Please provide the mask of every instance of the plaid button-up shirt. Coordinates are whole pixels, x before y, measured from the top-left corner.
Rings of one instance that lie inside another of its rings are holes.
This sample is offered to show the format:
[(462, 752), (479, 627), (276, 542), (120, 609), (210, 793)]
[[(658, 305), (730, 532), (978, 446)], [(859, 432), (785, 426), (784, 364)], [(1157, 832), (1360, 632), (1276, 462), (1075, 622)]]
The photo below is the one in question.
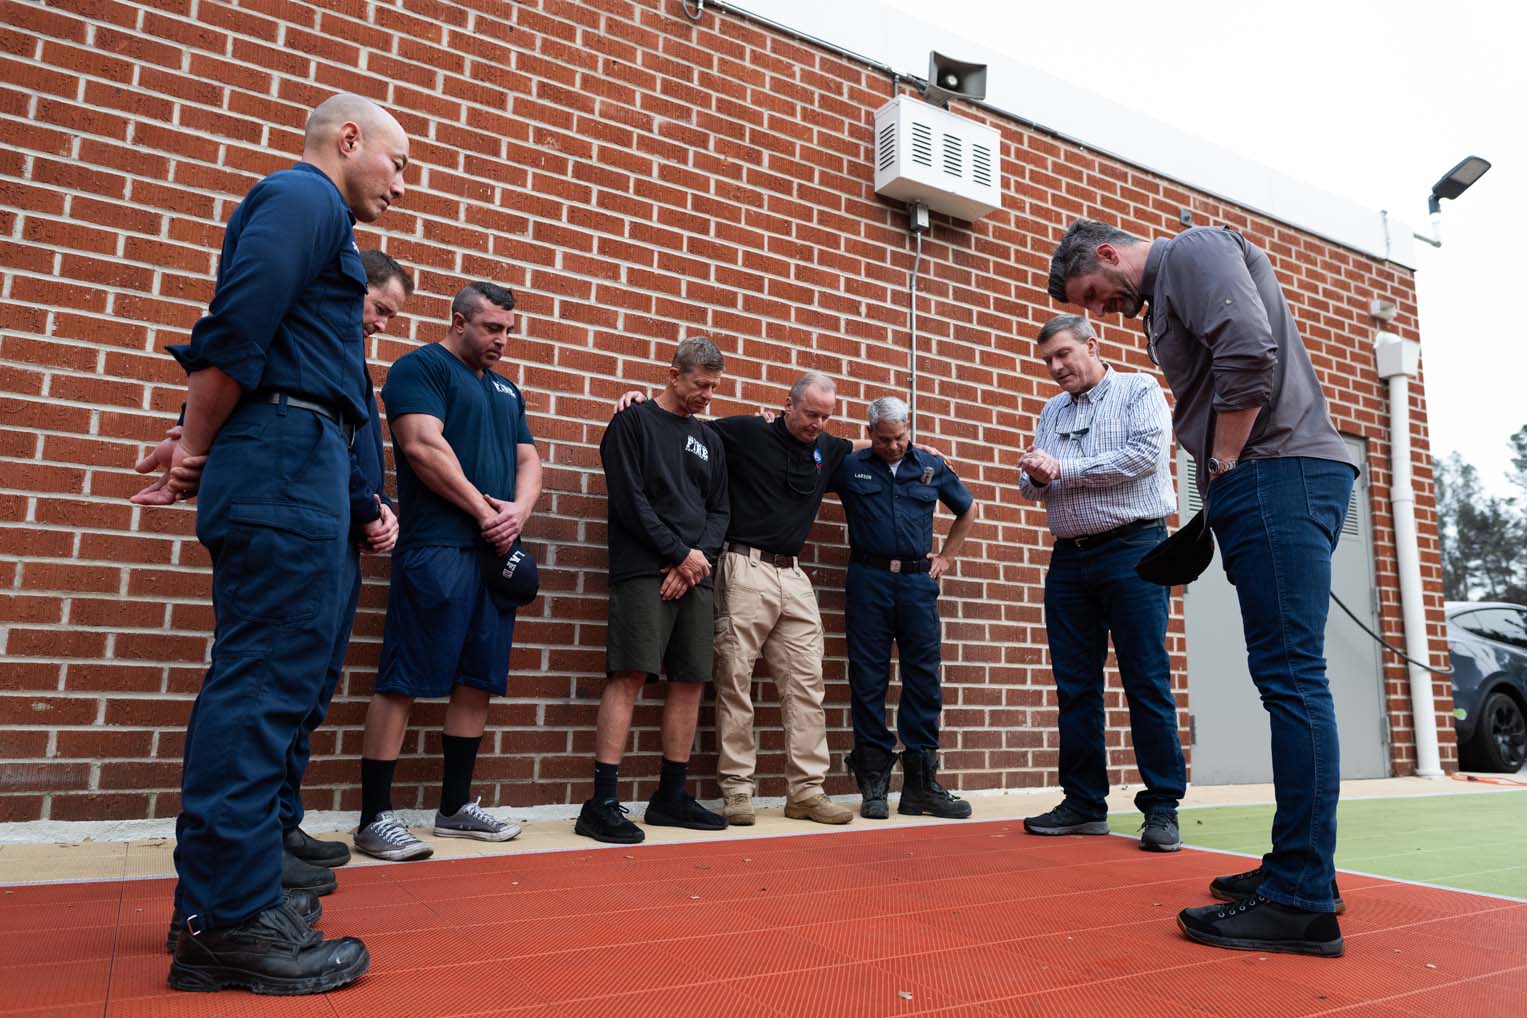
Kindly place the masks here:
[(1101, 533), (1135, 521), (1159, 518), (1176, 512), (1177, 505), (1170, 464), (1171, 418), (1162, 390), (1153, 377), (1143, 373), (1119, 374), (1111, 366), (1092, 390), (1074, 397), (1065, 391), (1049, 400), (1041, 412), (1033, 445), (1058, 459), (1061, 473), (1047, 485), (1036, 485), (1025, 471), (1019, 475), (1022, 495), (1045, 504), (1050, 531), (1058, 538), (1074, 538)]

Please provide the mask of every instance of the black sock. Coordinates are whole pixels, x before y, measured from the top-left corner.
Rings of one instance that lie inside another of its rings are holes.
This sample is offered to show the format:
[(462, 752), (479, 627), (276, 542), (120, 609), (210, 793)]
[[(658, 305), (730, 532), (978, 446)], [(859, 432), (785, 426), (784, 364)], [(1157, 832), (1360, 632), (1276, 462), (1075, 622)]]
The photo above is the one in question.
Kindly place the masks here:
[(664, 757), (661, 766), (659, 785), (653, 799), (668, 802), (676, 802), (682, 799), (685, 793), (685, 786), (687, 778), (687, 762), (675, 762)]
[(362, 805), (359, 829), (363, 829), (375, 820), (379, 813), (392, 810), (390, 792), (397, 760), (381, 760), (362, 757), (361, 761)]
[(601, 802), (613, 800), (618, 801), (618, 787), (619, 765), (602, 763), (596, 760), (594, 768), (594, 801)]
[(443, 771), (439, 811), (446, 816), (454, 816), (459, 809), (468, 802), (475, 761), (482, 737), (461, 737), (442, 735)]

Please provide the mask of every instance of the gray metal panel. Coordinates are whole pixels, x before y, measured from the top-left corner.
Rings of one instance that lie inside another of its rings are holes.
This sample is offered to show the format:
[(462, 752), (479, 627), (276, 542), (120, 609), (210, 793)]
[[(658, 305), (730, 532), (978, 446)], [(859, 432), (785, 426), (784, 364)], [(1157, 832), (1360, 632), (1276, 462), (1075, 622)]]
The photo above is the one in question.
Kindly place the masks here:
[[(1272, 770), (1267, 718), (1247, 669), (1245, 645), (1235, 588), (1227, 581), (1216, 550), (1215, 560), (1201, 578), (1184, 590), (1190, 708), (1196, 736), (1192, 751), (1192, 779), (1197, 784), (1270, 783)], [(1326, 630), (1326, 659), (1341, 741), (1341, 778), (1387, 777), (1391, 771), (1386, 713), (1383, 707), (1381, 648), (1333, 604)], [(1346, 438), (1363, 467), (1333, 561), (1332, 591), (1371, 628), (1378, 629), (1365, 446), (1361, 440)], [(1184, 521), (1200, 508), (1190, 456), (1179, 450), (1179, 498)]]

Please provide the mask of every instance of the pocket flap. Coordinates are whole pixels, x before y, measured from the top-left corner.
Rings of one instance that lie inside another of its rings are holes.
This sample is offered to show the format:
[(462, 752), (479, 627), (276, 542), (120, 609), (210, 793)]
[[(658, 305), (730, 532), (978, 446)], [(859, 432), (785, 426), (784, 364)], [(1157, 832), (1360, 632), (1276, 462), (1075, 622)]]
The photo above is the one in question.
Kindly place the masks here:
[(338, 515), (316, 507), (296, 502), (281, 500), (237, 500), (230, 505), (230, 518), (234, 523), (278, 529), (312, 540), (331, 540), (338, 536), (341, 527)]

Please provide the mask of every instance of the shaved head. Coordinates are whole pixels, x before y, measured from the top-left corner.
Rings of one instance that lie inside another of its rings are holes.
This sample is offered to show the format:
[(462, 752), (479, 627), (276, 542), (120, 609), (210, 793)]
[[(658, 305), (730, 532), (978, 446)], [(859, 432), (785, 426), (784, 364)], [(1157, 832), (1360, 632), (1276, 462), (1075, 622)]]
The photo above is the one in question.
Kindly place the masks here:
[(354, 124), (364, 133), (390, 130), (402, 135), (402, 129), (395, 119), (371, 100), (357, 94), (341, 93), (326, 99), (311, 111), (306, 124), (304, 142), (306, 148), (321, 147), (331, 140), (346, 123)]
[(322, 170), (336, 185), (357, 220), (370, 223), (404, 195), (403, 175), (408, 162), (408, 138), (395, 117), (365, 97), (342, 92), (322, 101), (308, 116), (304, 140), (304, 161)]

